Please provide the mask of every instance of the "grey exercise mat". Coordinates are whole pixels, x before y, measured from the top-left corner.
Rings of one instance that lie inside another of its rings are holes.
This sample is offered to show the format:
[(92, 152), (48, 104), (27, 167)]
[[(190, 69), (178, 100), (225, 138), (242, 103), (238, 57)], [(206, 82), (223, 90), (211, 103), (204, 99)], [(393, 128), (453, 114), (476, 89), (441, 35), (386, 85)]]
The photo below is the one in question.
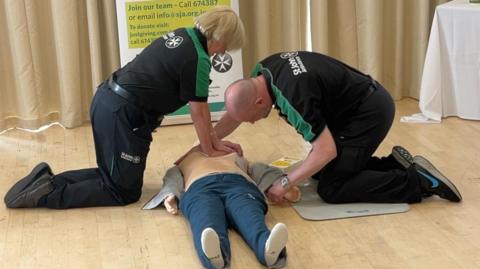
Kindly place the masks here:
[(317, 184), (317, 180), (311, 180), (299, 187), (302, 193), (301, 200), (296, 203), (292, 203), (293, 207), (301, 217), (307, 220), (325, 220), (345, 218), (375, 215), (400, 213), (407, 212), (410, 208), (408, 204), (404, 203), (389, 204), (369, 203), (330, 204), (324, 202), (319, 196), (316, 191)]

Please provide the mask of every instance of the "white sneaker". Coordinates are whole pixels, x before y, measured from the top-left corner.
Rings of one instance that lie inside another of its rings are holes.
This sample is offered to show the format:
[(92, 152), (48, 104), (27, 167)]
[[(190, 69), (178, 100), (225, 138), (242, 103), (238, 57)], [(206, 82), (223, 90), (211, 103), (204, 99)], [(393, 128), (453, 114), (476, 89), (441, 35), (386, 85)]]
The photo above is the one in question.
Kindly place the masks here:
[(270, 235), (267, 240), (265, 246), (265, 259), (267, 266), (271, 266), (276, 263), (281, 252), (285, 247), (287, 243), (288, 237), (288, 233), (287, 226), (282, 223), (277, 223), (271, 231)]
[(203, 230), (201, 237), (201, 241), (202, 249), (204, 253), (214, 267), (218, 269), (224, 268), (225, 265), (224, 262), (220, 247), (220, 243), (218, 235), (212, 228), (207, 228)]

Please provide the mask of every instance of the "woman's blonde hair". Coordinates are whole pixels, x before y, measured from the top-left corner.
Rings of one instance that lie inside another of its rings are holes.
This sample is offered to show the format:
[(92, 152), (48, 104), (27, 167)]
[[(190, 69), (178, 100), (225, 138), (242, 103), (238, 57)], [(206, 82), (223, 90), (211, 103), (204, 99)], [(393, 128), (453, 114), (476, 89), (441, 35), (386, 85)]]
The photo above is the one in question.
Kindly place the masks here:
[(225, 45), (226, 50), (233, 50), (241, 48), (245, 42), (245, 32), (243, 24), (241, 20), (235, 12), (230, 7), (224, 6), (216, 6), (195, 19), (195, 25), (205, 36), (209, 40), (213, 40), (221, 42)]

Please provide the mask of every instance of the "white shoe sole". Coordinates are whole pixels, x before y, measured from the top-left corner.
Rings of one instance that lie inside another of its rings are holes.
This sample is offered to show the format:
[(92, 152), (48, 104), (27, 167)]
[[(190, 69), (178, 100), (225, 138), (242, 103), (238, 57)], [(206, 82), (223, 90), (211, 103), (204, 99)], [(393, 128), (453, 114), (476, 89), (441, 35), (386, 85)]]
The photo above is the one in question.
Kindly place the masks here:
[(454, 184), (444, 175), (430, 162), (425, 158), (422, 156), (416, 156), (412, 159), (414, 159), (414, 163), (429, 173), (438, 180), (445, 184), (458, 199), (458, 201), (462, 201), (462, 197), (460, 193)]
[(274, 265), (276, 263), (281, 252), (285, 247), (287, 243), (288, 239), (288, 231), (286, 225), (282, 223), (277, 223), (272, 229), (269, 237), (266, 242), (265, 247), (265, 260), (267, 265), (270, 266)]
[(203, 230), (201, 237), (201, 241), (202, 249), (205, 255), (209, 260), (214, 267), (219, 269), (224, 268), (225, 265), (224, 262), (220, 247), (220, 243), (218, 235), (212, 228), (207, 228)]

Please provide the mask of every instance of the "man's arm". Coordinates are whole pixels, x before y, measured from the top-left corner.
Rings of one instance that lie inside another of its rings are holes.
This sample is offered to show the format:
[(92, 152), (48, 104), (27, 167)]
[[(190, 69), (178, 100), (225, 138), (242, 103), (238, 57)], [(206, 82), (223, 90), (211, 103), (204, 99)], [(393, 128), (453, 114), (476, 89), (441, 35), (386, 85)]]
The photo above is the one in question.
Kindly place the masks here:
[[(338, 155), (337, 154), (335, 142), (331, 133), (326, 126), (320, 135), (312, 144), (312, 149), (301, 165), (288, 174), (289, 182), (290, 187), (298, 185), (302, 181), (310, 177), (319, 171)], [(268, 190), (268, 195), (269, 199), (275, 202), (280, 202), (285, 194), (288, 190), (288, 188), (283, 188), (279, 182), (277, 182)]]
[(214, 129), (219, 139), (222, 139), (232, 133), (241, 123), (236, 121), (227, 114), (229, 113), (225, 113), (218, 122), (215, 126)]

